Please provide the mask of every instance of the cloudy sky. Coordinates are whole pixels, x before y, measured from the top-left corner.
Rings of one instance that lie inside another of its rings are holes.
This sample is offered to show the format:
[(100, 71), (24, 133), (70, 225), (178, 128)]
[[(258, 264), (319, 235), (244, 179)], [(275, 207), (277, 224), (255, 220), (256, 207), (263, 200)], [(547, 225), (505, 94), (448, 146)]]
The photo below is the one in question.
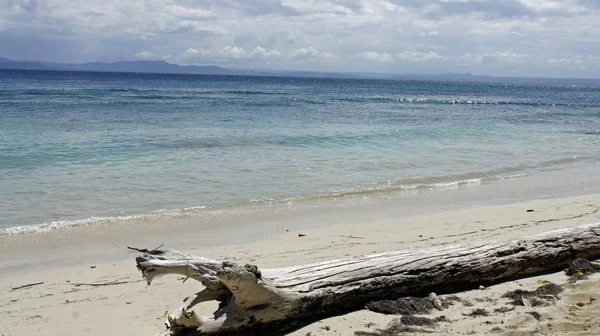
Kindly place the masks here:
[(162, 60), (179, 64), (213, 65), (244, 68), (415, 73), (468, 72), (479, 74), (518, 76), (573, 77), (600, 77), (600, 0), (323, 0), (4, 0), (0, 0), (0, 56), (14, 59), (65, 62), (112, 61), (141, 59)]

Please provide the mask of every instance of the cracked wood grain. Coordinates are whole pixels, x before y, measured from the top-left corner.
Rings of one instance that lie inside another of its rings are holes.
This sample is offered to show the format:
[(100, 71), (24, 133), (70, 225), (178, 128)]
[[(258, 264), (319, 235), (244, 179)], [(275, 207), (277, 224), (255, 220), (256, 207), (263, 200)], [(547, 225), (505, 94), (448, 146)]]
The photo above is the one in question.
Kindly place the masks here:
[[(304, 322), (362, 309), (367, 302), (383, 299), (393, 299), (409, 295), (422, 295), (429, 292), (448, 293), (563, 269), (575, 258), (596, 259), (600, 257), (600, 223), (548, 232), (518, 240), (481, 242), (459, 245), (447, 245), (423, 249), (397, 251), (275, 269), (260, 269), (252, 264), (243, 266), (227, 261), (223, 262), (201, 257), (196, 257), (172, 250), (145, 250), (144, 254), (135, 259), (149, 285), (155, 277), (170, 274), (183, 275), (200, 281), (206, 288), (187, 298), (182, 306), (169, 315), (167, 322), (168, 334), (203, 335), (220, 335), (232, 332), (242, 332), (246, 335), (272, 333), (293, 328)], [(191, 309), (196, 303), (214, 300), (220, 303), (212, 316), (198, 316)]]

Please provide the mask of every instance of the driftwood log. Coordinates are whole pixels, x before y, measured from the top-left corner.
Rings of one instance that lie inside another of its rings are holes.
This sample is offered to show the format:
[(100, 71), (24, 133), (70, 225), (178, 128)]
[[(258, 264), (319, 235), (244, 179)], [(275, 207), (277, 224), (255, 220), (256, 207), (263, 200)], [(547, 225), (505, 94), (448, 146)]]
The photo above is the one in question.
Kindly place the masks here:
[[(596, 259), (600, 257), (600, 223), (557, 230), (509, 242), (484, 242), (391, 252), (291, 267), (262, 270), (253, 265), (240, 265), (230, 262), (191, 256), (174, 250), (145, 250), (143, 255), (136, 258), (137, 265), (149, 285), (156, 276), (167, 274), (178, 274), (200, 281), (205, 289), (185, 299), (184, 304), (167, 318), (167, 334), (204, 335), (218, 335), (234, 333), (271, 335), (323, 318), (362, 309), (370, 300), (393, 299), (410, 295), (425, 295), (429, 292), (449, 293), (564, 269), (575, 258)], [(213, 300), (220, 302), (213, 316), (199, 316), (189, 309), (198, 303)]]

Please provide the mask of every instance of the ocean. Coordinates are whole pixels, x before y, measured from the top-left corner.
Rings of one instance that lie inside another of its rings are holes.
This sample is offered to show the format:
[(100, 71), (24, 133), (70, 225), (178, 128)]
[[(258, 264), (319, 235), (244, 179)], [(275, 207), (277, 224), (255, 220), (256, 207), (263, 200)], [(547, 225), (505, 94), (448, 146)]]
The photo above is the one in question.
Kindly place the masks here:
[(481, 200), (518, 197), (528, 199), (600, 192), (600, 87), (580, 85), (505, 84), (347, 79), (263, 77), (0, 70), (0, 235), (21, 234), (92, 224), (104, 225), (136, 218), (191, 216), (216, 211), (221, 213), (243, 208), (264, 208), (278, 205), (290, 207), (347, 200), (389, 201), (401, 203), (407, 195), (427, 195), (450, 190), (469, 190), (470, 196), (488, 186)]

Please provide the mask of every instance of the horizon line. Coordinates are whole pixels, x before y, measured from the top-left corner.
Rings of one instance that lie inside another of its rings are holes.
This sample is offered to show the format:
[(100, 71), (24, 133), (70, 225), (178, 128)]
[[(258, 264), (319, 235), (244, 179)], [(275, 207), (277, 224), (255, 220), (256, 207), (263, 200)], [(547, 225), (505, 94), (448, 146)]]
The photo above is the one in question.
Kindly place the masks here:
[[(312, 70), (250, 68), (225, 67), (213, 64), (202, 65), (196, 64), (185, 64), (171, 63), (167, 61), (158, 59), (154, 60), (124, 60), (108, 62), (106, 61), (94, 61), (69, 63), (35, 60), (17, 60), (4, 57), (0, 57), (0, 60), (4, 60), (16, 63), (24, 63), (37, 64), (43, 66), (44, 64), (53, 65), (81, 65), (96, 64), (100, 63), (109, 65), (128, 62), (133, 63), (149, 63), (153, 62), (166, 64), (179, 67), (217, 68), (227, 71), (243, 71), (256, 72), (256, 76), (265, 76), (264, 72), (285, 73), (290, 73), (294, 72), (303, 73), (344, 75), (365, 75), (364, 79), (379, 79), (402, 80), (397, 78), (381, 78), (373, 77), (378, 75), (391, 77), (396, 76), (413, 76), (417, 77), (438, 76), (466, 76), (476, 78), (500, 79), (565, 80), (592, 81), (600, 81), (600, 77), (553, 77), (531, 76), (518, 77), (516, 76), (503, 76), (483, 74), (476, 74), (469, 72), (418, 73), (398, 72), (358, 71), (334, 71)], [(42, 69), (20, 68), (4, 68), (0, 67), (0, 70), (66, 71), (91, 72), (133, 73), (179, 74), (198, 75), (211, 75), (211, 74), (174, 72), (128, 71), (87, 70), (85, 69)], [(212, 75), (249, 76), (253, 74), (237, 74), (213, 74)]]

